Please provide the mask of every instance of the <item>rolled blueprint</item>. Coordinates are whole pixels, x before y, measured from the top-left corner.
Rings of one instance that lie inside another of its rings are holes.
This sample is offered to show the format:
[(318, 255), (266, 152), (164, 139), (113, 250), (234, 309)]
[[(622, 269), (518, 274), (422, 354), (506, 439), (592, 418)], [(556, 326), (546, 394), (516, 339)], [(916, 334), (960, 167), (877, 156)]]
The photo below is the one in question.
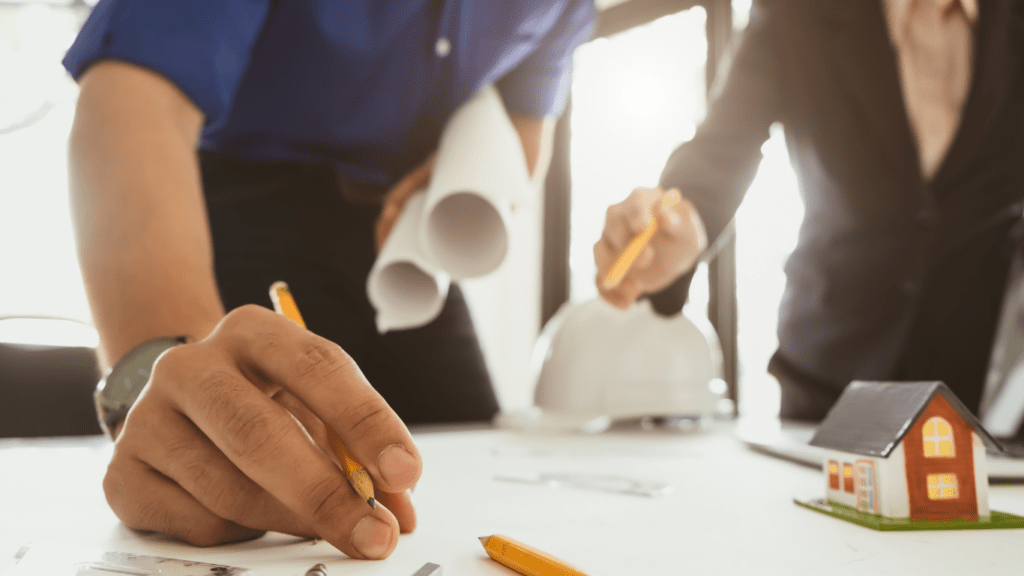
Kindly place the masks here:
[(450, 119), (442, 133), (424, 207), (425, 222), (419, 231), (425, 254), (433, 263), (456, 279), (480, 277), (493, 271), (502, 263), (508, 249), (509, 221), (513, 199), (529, 192), (531, 184), (521, 143), (496, 89), (487, 85), (459, 108)]
[(435, 267), (423, 253), (419, 239), (419, 230), (422, 224), (425, 192), (421, 191), (414, 194), (406, 203), (368, 276), (367, 289), (369, 300), (377, 311), (376, 322), (379, 333), (384, 333), (390, 330), (415, 328), (426, 324), (435, 318), (443, 308), (450, 282), (449, 276)]

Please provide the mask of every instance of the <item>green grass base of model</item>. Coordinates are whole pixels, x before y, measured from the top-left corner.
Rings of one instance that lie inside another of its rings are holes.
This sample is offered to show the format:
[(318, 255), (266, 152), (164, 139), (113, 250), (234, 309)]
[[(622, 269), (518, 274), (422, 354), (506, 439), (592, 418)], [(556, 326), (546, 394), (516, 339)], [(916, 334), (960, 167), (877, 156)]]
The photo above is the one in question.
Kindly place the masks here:
[(991, 517), (984, 519), (925, 520), (904, 518), (900, 519), (890, 518), (875, 514), (861, 512), (848, 506), (827, 501), (823, 499), (803, 500), (794, 499), (795, 503), (806, 508), (840, 519), (872, 529), (880, 531), (956, 530), (975, 529), (1001, 529), (1024, 528), (1024, 517), (991, 510)]

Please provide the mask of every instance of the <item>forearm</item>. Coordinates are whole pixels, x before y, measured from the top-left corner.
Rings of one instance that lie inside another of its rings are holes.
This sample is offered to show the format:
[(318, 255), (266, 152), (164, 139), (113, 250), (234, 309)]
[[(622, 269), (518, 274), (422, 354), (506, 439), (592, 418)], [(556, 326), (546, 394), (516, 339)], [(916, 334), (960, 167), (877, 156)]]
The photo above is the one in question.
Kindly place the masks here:
[(197, 339), (204, 338), (224, 314), (214, 280), (211, 243), (195, 150), (203, 116), (186, 97), (163, 78), (151, 72), (116, 62), (98, 63), (85, 74), (70, 141), (70, 199), (79, 260), (96, 328), (100, 335), (102, 362), (109, 365), (141, 341), (160, 336), (184, 335)]

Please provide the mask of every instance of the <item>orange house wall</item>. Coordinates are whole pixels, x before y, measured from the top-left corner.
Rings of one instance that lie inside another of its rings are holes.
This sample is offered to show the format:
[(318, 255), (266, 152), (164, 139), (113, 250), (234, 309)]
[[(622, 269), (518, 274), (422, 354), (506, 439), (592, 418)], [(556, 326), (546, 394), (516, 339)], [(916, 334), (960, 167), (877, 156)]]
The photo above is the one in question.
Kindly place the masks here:
[[(972, 430), (942, 396), (936, 395), (903, 439), (911, 518), (922, 519), (974, 518), (978, 516), (976, 489), (974, 480)], [(955, 454), (955, 458), (925, 458), (923, 448), (923, 425), (932, 416), (941, 416), (949, 422), (952, 428)], [(947, 500), (929, 500), (927, 490), (927, 474), (956, 473), (960, 498)]]

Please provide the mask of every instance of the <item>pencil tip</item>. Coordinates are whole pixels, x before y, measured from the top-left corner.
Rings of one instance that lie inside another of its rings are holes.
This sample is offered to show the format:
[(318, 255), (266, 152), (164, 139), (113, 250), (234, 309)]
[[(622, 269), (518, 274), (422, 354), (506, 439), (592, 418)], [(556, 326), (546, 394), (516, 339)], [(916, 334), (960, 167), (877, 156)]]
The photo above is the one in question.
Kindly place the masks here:
[(490, 537), (479, 537), (479, 541), (480, 540), (482, 544), (486, 545), (486, 543), (489, 538)]
[(376, 502), (374, 498), (372, 497), (371, 497), (367, 499), (368, 504), (370, 505), (371, 509), (375, 509)]

